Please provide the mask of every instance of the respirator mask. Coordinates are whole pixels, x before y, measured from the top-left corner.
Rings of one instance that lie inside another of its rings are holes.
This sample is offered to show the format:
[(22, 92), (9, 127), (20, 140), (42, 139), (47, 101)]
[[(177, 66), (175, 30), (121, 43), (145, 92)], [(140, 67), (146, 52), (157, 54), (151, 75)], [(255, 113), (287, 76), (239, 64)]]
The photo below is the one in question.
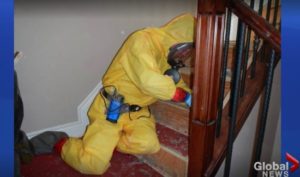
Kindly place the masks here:
[(173, 80), (176, 85), (180, 80), (181, 78), (179, 71), (179, 69), (185, 67), (185, 61), (191, 57), (192, 51), (194, 48), (194, 43), (192, 42), (187, 42), (185, 43), (180, 43), (173, 45), (175, 46), (170, 47), (169, 52), (167, 59), (168, 64), (172, 67), (171, 68), (165, 71), (164, 74), (169, 76), (172, 77)]

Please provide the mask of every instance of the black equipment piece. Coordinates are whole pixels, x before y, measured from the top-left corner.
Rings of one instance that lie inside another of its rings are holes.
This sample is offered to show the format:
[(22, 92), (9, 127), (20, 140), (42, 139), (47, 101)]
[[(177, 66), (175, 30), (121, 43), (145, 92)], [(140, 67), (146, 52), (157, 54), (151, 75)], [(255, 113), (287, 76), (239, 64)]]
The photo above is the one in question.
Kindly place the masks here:
[(167, 70), (166, 70), (164, 74), (164, 75), (168, 75), (168, 76), (172, 77), (173, 80), (176, 85), (180, 80), (181, 78), (180, 72), (179, 74), (178, 70), (172, 68)]

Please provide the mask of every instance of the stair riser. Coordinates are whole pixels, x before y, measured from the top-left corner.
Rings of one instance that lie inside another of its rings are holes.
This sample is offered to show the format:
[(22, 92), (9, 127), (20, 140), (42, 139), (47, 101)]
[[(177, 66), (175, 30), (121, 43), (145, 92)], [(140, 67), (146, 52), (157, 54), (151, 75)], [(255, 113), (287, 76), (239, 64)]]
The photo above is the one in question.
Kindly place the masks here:
[(140, 159), (151, 166), (159, 172), (164, 176), (167, 177), (167, 176), (172, 177), (186, 177), (188, 161), (187, 158), (179, 155), (175, 152), (173, 152), (167, 148), (163, 146), (162, 146), (159, 152), (155, 154), (149, 155), (138, 156)]
[(158, 122), (176, 131), (185, 135), (188, 135), (188, 126), (189, 110), (181, 107), (179, 106), (170, 105), (169, 103), (159, 101), (152, 105), (151, 106), (151, 111), (155, 117), (157, 121)]

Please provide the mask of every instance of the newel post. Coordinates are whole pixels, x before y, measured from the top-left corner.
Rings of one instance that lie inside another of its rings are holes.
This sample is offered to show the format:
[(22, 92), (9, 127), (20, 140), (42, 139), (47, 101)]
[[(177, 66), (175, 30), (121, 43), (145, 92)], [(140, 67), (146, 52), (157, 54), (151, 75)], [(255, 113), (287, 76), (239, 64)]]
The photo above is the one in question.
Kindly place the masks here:
[(196, 38), (195, 66), (193, 82), (193, 100), (189, 124), (189, 154), (188, 177), (201, 177), (205, 175), (205, 172), (213, 156), (214, 143), (215, 137), (215, 130), (217, 114), (217, 107), (219, 91), (223, 42), (225, 16), (225, 8), (226, 4), (225, 0), (198, 0), (197, 26), (196, 29)]

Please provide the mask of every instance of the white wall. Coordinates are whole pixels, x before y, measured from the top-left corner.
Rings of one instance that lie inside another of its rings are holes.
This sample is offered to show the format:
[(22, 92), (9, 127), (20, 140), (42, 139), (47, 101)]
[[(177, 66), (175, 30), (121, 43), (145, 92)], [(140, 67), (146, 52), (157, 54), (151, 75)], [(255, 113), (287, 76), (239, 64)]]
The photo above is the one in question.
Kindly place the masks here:
[(184, 12), (195, 13), (196, 4), (195, 0), (186, 1), (180, 0), (153, 1), (139, 0), (131, 0), (123, 1), (119, 0), (107, 1), (59, 0), (61, 1), (15, 0), (15, 50), (24, 52), (24, 57), (16, 66), (19, 78), (19, 84), (24, 103), (25, 115), (22, 127), (26, 132), (30, 132), (71, 122), (77, 121), (77, 115), (76, 108), (97, 84), (100, 80), (118, 49), (126, 37), (132, 32), (138, 29), (148, 26), (158, 26), (162, 25), (172, 18)]

